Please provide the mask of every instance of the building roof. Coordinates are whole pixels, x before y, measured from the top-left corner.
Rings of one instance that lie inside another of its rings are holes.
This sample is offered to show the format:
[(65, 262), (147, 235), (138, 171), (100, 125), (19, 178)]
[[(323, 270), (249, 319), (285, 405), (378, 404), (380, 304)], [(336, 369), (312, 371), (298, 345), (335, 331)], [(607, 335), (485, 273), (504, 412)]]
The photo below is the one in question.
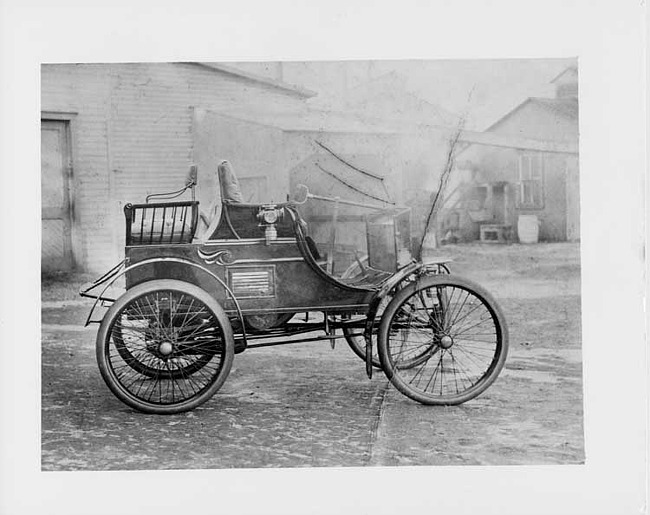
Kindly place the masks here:
[(425, 100), (408, 88), (407, 77), (397, 72), (392, 71), (363, 82), (335, 96), (322, 95), (312, 100), (313, 105), (321, 108), (350, 113), (354, 112), (367, 118), (391, 122), (438, 127), (453, 127), (459, 124), (459, 116), (437, 105)]
[(530, 104), (539, 106), (565, 118), (577, 122), (578, 118), (578, 100), (575, 98), (552, 98), (530, 97), (510, 111), (484, 130), (487, 132), (492, 130), (526, 106)]
[(567, 74), (576, 75), (577, 77), (578, 69), (576, 65), (573, 65), (566, 68), (562, 71), (550, 81), (550, 83), (554, 83), (556, 82), (565, 75)]
[(435, 128), (410, 121), (398, 120), (389, 120), (373, 117), (362, 113), (320, 109), (307, 105), (294, 106), (290, 108), (270, 104), (265, 106), (257, 106), (245, 105), (226, 108), (222, 107), (212, 108), (208, 105), (202, 107), (218, 114), (231, 117), (250, 122), (277, 128), (285, 131), (312, 132), (354, 133), (381, 134), (407, 134), (430, 130), (435, 130)]
[(459, 139), (469, 145), (459, 151), (459, 155), (475, 144), (491, 146), (534, 150), (546, 152), (559, 152), (578, 153), (577, 142), (571, 141), (563, 141), (541, 140), (509, 135), (500, 135), (494, 131), (498, 126), (517, 113), (527, 105), (535, 105), (547, 110), (572, 122), (578, 123), (578, 98), (546, 98), (532, 97), (525, 100), (503, 116), (482, 132), (464, 130)]
[(241, 70), (235, 67), (229, 66), (222, 63), (194, 62), (193, 64), (207, 68), (220, 73), (238, 77), (250, 82), (281, 90), (287, 93), (303, 98), (309, 98), (317, 95), (316, 92), (277, 80), (265, 77)]
[(530, 98), (529, 101), (535, 104), (540, 105), (562, 116), (571, 120), (578, 120), (578, 98)]
[(578, 154), (578, 141), (563, 141), (543, 140), (510, 135), (501, 135), (497, 133), (489, 132), (482, 132), (463, 130), (459, 136), (459, 141), (469, 145), (459, 150), (458, 156), (472, 145), (484, 145), (493, 147), (510, 148), (524, 150), (533, 150), (543, 152), (572, 153)]

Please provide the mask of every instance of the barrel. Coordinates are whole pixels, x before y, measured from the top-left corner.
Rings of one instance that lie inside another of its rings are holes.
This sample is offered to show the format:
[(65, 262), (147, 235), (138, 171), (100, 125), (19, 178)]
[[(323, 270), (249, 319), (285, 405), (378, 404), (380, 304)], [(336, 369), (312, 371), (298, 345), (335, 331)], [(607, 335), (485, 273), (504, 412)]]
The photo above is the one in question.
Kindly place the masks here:
[(518, 235), (520, 243), (526, 244), (537, 243), (539, 239), (539, 224), (538, 217), (534, 215), (519, 215), (517, 227)]

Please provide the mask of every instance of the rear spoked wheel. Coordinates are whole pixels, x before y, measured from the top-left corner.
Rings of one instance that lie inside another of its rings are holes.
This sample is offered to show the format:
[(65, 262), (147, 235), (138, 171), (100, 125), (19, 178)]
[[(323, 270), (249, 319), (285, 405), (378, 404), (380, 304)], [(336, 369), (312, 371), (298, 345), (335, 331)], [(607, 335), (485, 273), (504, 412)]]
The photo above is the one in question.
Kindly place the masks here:
[(403, 394), (423, 404), (440, 405), (454, 405), (463, 403), (479, 395), (493, 383), (504, 366), (508, 348), (508, 332), (503, 316), (496, 302), (484, 289), (470, 281), (452, 276), (441, 274), (422, 278), (398, 292), (386, 309), (380, 327), (378, 342), (380, 362), (389, 380)]
[(233, 364), (234, 342), (230, 324), (221, 306), (205, 291), (191, 284), (173, 280), (157, 280), (141, 284), (131, 289), (111, 306), (103, 320), (98, 333), (96, 351), (99, 368), (103, 378), (110, 390), (127, 405), (146, 413), (171, 414), (190, 410), (208, 400), (223, 384)]

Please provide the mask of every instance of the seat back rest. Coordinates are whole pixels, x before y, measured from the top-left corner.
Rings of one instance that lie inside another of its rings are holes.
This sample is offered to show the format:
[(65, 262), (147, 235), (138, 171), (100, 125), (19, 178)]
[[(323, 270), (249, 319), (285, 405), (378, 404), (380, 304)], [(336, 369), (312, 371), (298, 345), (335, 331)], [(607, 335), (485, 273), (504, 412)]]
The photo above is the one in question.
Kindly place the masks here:
[(223, 214), (225, 204), (237, 203), (241, 203), (243, 199), (240, 186), (231, 165), (228, 161), (224, 160), (217, 167), (217, 181), (219, 188), (219, 196), (215, 190), (213, 199), (206, 210), (202, 210), (196, 237), (197, 240), (204, 240), (211, 237), (217, 229)]
[(233, 203), (243, 203), (243, 197), (240, 185), (234, 173), (232, 166), (228, 161), (224, 160), (218, 166), (218, 174), (222, 203), (226, 202)]

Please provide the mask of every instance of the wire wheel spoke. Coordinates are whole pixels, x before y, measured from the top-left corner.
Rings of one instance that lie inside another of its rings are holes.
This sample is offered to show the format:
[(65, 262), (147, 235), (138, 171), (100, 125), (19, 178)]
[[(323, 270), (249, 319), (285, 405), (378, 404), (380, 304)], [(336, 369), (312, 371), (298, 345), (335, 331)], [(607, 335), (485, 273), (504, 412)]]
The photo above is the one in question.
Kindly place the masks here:
[(397, 295), (389, 307), (380, 329), (379, 344), (383, 362), (388, 365), (387, 375), (393, 384), (406, 395), (424, 404), (458, 404), (477, 396), (493, 382), (503, 366), (507, 350), (507, 329), (498, 308), (487, 292), (467, 280), (445, 275), (437, 275), (420, 281)]
[[(174, 407), (188, 405), (198, 399), (204, 401), (203, 397), (220, 386), (228, 372), (232, 361), (232, 334), (226, 316), (208, 295), (196, 287), (178, 281), (164, 280), (149, 286), (145, 283), (125, 294), (126, 300), (118, 299), (111, 315), (103, 338), (98, 337), (98, 359), (103, 377), (113, 392), (124, 401), (142, 411), (155, 412), (176, 412), (185, 410)], [(160, 284), (177, 286), (175, 288), (154, 288)], [(227, 323), (228, 333), (223, 333)]]

